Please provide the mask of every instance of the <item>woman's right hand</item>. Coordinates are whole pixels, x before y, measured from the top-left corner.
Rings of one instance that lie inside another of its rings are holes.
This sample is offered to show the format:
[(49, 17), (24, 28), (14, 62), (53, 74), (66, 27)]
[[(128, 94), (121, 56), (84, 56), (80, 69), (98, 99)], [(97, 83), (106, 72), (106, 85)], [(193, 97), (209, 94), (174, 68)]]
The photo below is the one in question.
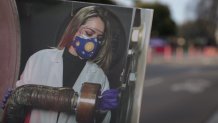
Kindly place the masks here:
[(4, 109), (8, 99), (11, 95), (13, 90), (14, 89), (9, 88), (5, 94), (1, 102), (1, 108)]

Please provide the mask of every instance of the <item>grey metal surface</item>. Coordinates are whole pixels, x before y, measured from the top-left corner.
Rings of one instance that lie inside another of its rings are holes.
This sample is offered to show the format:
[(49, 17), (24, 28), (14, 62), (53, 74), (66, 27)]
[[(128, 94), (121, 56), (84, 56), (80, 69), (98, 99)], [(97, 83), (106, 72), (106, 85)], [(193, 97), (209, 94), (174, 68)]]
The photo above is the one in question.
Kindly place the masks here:
[(141, 26), (139, 27), (138, 42), (137, 42), (139, 46), (138, 45), (139, 55), (137, 61), (137, 65), (135, 87), (134, 95), (133, 99), (134, 101), (132, 107), (132, 112), (131, 119), (130, 123), (139, 123), (139, 120), (141, 108), (142, 99), (145, 76), (146, 65), (147, 55), (148, 44), (150, 37), (151, 28), (153, 15), (153, 10), (145, 9), (141, 9)]

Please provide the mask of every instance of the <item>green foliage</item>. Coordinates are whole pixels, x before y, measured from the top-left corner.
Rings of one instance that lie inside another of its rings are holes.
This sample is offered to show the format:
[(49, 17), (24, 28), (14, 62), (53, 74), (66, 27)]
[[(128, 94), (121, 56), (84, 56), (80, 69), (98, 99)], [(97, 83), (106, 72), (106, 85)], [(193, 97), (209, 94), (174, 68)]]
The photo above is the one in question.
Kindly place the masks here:
[(199, 0), (196, 7), (196, 19), (192, 21), (187, 22), (180, 26), (179, 31), (179, 35), (185, 37), (190, 44), (194, 44), (199, 46), (212, 45), (217, 45), (216, 43), (215, 32), (218, 27), (217, 19), (218, 17), (218, 12), (217, 14), (218, 6), (218, 1), (216, 0)]
[(199, 3), (197, 5), (197, 18), (196, 23), (202, 23), (198, 25), (202, 28), (203, 28), (204, 32), (203, 35), (200, 36), (209, 40), (208, 41), (207, 44), (210, 45), (218, 45), (218, 42), (215, 40), (217, 40), (215, 36), (216, 30), (218, 30), (218, 25), (217, 21), (218, 17), (218, 1), (216, 0), (199, 0)]
[(179, 35), (183, 37), (189, 41), (189, 43), (194, 44), (199, 46), (208, 45), (215, 45), (214, 39), (211, 39), (214, 37), (210, 34), (214, 34), (212, 33), (208, 30), (211, 27), (206, 23), (209, 23), (203, 20), (193, 20), (195, 21), (191, 21), (187, 22), (180, 26), (179, 31)]
[(137, 6), (143, 8), (149, 8), (154, 9), (153, 23), (152, 28), (152, 33), (151, 31), (152, 36), (156, 36), (163, 37), (173, 36), (177, 34), (177, 27), (174, 21), (172, 20), (170, 12), (168, 6), (157, 3), (152, 4), (138, 3)]

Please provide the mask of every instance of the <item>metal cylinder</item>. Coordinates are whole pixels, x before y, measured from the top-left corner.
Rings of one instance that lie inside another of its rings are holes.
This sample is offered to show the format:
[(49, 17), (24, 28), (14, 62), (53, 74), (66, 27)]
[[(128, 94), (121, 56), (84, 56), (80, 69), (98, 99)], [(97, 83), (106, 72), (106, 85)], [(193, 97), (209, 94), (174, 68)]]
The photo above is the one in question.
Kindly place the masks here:
[(33, 108), (41, 109), (46, 110), (50, 110), (62, 112), (71, 112), (69, 113), (75, 112), (75, 110), (78, 100), (78, 95), (72, 88), (54, 87), (39, 85), (24, 85), (17, 88), (13, 92), (9, 99), (8, 99), (4, 113), (4, 117), (3, 119), (4, 123), (23, 123), (27, 112)]
[(78, 95), (72, 88), (57, 87), (53, 87), (41, 85), (24, 85), (17, 88), (13, 91), (11, 95), (7, 101), (5, 109), (3, 115), (3, 123), (24, 123), (25, 118), (27, 113), (34, 109), (51, 110), (59, 112), (66, 112), (70, 114), (75, 113), (76, 115), (76, 119), (78, 123), (91, 123), (94, 121), (96, 104), (97, 106), (98, 102), (98, 98), (97, 98), (100, 93), (101, 85), (99, 84), (94, 83), (90, 83), (84, 82), (81, 88), (80, 94), (80, 98)]
[(54, 87), (38, 85), (25, 85), (16, 89), (16, 93), (15, 91), (12, 95), (11, 101), (15, 101), (13, 102), (18, 105), (23, 105), (32, 107), (40, 109), (52, 110), (64, 112), (73, 112), (76, 106), (76, 103), (78, 98), (78, 94), (71, 88), (58, 87)]

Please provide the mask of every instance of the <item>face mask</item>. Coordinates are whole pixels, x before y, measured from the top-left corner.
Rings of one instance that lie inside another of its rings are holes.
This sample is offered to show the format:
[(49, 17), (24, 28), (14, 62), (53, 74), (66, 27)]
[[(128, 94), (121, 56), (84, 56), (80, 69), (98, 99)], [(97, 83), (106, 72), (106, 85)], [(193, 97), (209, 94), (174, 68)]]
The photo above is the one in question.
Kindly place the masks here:
[(97, 39), (98, 38), (91, 38), (83, 36), (79, 37), (81, 36), (76, 36), (74, 40), (71, 43), (71, 44), (75, 49), (77, 53), (81, 58), (85, 59), (89, 59), (94, 57), (97, 53), (100, 48), (101, 44)]

